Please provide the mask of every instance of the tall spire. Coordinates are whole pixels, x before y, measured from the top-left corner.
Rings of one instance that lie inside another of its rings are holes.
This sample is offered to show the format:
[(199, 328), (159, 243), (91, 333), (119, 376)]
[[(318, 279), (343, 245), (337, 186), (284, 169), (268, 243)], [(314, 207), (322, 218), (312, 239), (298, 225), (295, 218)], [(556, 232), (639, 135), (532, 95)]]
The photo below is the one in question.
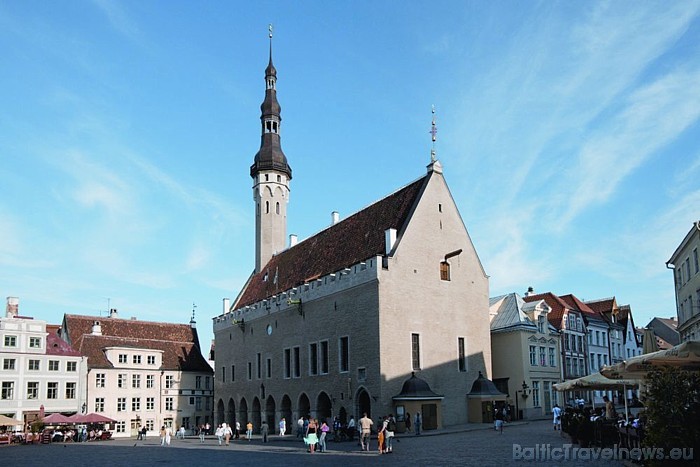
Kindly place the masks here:
[(281, 109), (276, 96), (276, 87), (277, 73), (272, 60), (272, 25), (269, 25), (270, 52), (268, 65), (265, 71), (265, 79), (266, 85), (265, 98), (261, 106), (261, 144), (260, 149), (256, 155), (250, 170), (251, 177), (255, 178), (260, 171), (267, 170), (275, 170), (286, 174), (288, 178), (292, 178), (291, 169), (282, 150), (280, 141)]

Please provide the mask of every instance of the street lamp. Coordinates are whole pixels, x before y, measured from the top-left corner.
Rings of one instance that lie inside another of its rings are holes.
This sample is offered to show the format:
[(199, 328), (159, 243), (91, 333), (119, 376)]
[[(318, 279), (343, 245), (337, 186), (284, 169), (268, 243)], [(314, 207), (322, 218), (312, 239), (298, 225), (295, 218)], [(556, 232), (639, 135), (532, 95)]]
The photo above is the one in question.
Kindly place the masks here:
[(525, 400), (526, 400), (530, 392), (530, 388), (529, 387), (525, 381), (523, 381), (521, 387), (521, 389), (517, 389), (515, 392), (516, 412), (518, 419), (524, 418), (520, 416), (519, 406), (518, 401), (518, 393), (521, 393), (521, 397)]

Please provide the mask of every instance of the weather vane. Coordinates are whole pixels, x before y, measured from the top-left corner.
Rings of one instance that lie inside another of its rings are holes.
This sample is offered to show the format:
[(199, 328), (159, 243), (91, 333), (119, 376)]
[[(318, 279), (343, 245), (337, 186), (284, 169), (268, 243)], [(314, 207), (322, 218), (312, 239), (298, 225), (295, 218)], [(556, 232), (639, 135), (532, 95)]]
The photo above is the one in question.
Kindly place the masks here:
[(269, 38), (272, 39), (273, 35), (273, 25), (270, 23), (268, 27), (269, 33)]
[(192, 321), (196, 320), (195, 319), (195, 310), (197, 307), (195, 303), (193, 301), (192, 317)]
[(431, 159), (431, 163), (436, 161), (436, 153), (435, 146), (437, 131), (435, 113), (435, 107), (436, 106), (432, 105), (432, 121), (430, 133), (432, 137)]

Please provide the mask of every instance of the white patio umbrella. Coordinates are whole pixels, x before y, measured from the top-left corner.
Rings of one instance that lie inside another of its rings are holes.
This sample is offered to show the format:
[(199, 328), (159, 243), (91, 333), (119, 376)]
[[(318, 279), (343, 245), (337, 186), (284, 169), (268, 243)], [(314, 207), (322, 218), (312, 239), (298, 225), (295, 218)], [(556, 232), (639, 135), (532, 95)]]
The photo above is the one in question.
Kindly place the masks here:
[[(593, 374), (560, 383), (554, 384), (553, 388), (558, 391), (565, 391), (577, 389), (602, 390), (623, 389), (625, 394), (628, 388), (634, 388), (639, 387), (641, 381), (633, 379), (610, 378), (600, 373)], [(628, 408), (626, 396), (624, 397), (625, 409), (625, 417), (627, 421)]]

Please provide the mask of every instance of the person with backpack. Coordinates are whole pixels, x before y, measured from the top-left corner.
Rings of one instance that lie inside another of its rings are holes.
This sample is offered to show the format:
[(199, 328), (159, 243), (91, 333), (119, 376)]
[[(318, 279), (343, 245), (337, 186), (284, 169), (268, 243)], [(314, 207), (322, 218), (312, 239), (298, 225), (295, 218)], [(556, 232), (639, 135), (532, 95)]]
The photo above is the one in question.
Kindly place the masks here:
[(387, 426), (385, 434), (385, 438), (386, 450), (387, 453), (392, 453), (393, 449), (393, 439), (395, 435), (396, 427), (396, 421), (393, 414), (389, 414), (387, 421)]

